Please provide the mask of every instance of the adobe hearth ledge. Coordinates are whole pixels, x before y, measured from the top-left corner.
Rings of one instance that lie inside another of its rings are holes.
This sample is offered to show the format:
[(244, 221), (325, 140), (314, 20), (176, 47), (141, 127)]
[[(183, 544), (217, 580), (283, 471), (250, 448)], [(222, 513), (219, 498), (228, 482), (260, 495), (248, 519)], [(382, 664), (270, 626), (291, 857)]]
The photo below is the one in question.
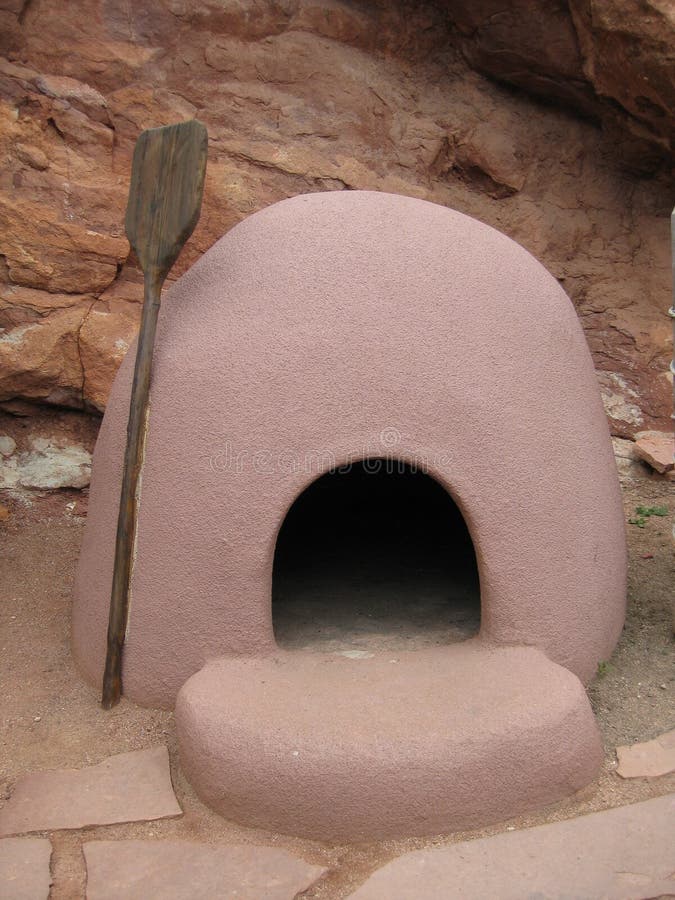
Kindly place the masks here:
[(503, 819), (559, 799), (586, 785), (595, 775), (604, 755), (599, 734), (584, 688), (576, 677), (531, 647), (491, 648), (474, 641), (453, 646), (356, 658), (309, 652), (278, 653), (266, 658), (222, 659), (209, 663), (182, 687), (175, 710), (181, 761), (189, 779), (204, 802), (227, 817), (252, 826), (323, 840), (353, 841), (438, 833)]
[[(292, 833), (344, 839), (439, 832), (513, 815), (567, 795), (592, 780), (601, 762), (600, 738), (582, 686), (611, 654), (624, 622), (626, 569), (624, 520), (616, 468), (591, 359), (574, 308), (554, 278), (527, 252), (499, 232), (460, 213), (419, 200), (381, 193), (344, 191), (295, 197), (256, 213), (229, 232), (167, 293), (160, 314), (124, 670), (124, 693), (148, 706), (176, 707), (182, 764), (202, 798), (228, 816)], [(395, 456), (406, 463), (426, 459), (428, 473), (454, 498), (468, 526), (477, 556), (481, 598), (481, 632), (468, 643), (354, 659), (305, 651), (281, 652), (275, 643), (271, 597), (276, 537), (294, 500), (331, 464), (391, 452), (381, 436), (396, 432)], [(89, 514), (75, 588), (73, 643), (77, 664), (90, 681), (101, 684), (124, 440), (133, 363), (130, 352), (116, 379), (95, 452)], [(220, 464), (226, 444), (236, 451), (271, 450), (299, 460), (320, 449), (319, 470), (279, 466), (270, 471)]]

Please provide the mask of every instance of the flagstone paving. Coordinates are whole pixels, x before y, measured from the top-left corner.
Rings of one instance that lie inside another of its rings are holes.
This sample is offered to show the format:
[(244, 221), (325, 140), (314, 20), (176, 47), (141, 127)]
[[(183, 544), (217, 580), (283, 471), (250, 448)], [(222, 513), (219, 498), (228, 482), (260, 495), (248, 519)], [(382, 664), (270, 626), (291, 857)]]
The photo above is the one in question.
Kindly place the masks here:
[(556, 823), (434, 849), (416, 851), (399, 857), (377, 871), (351, 896), (350, 900), (417, 900), (425, 896), (437, 900), (484, 900), (489, 897), (504, 900), (638, 900), (675, 895), (675, 793), (668, 796)]
[(8, 838), (0, 840), (0, 897), (4, 900), (48, 900), (51, 880), (50, 873), (50, 860), (52, 851), (50, 840), (43, 838)]
[(313, 884), (326, 871), (322, 867), (311, 865), (280, 849), (247, 845), (213, 846), (185, 841), (120, 840), (87, 842), (83, 846), (87, 869), (87, 900), (146, 900), (151, 897), (160, 897), (164, 900), (268, 900), (290, 900)]
[(51, 770), (29, 774), (19, 779), (8, 802), (0, 811), (0, 837), (30, 832), (80, 828), (86, 826), (148, 820), (181, 815), (182, 811), (176, 799), (171, 782), (168, 752), (165, 746), (160, 745), (147, 749), (115, 755), (94, 766), (80, 769)]

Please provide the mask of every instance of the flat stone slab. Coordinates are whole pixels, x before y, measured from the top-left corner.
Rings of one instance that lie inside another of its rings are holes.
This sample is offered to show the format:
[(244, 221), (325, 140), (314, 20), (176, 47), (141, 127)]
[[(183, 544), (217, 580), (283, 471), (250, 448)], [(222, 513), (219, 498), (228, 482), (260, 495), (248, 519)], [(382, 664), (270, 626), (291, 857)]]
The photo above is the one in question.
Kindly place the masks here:
[(213, 846), (186, 841), (119, 840), (86, 842), (83, 847), (87, 869), (87, 900), (146, 900), (151, 897), (160, 897), (164, 900), (219, 900), (223, 898), (242, 900), (290, 900), (309, 887), (325, 872), (324, 868), (310, 864), (280, 849), (247, 845)]
[(675, 729), (650, 741), (617, 748), (618, 765), (617, 774), (624, 778), (645, 777), (657, 777), (675, 771)]
[(436, 849), (412, 852), (392, 861), (377, 871), (351, 896), (350, 900), (417, 900), (425, 896), (437, 900), (484, 900), (490, 898), (513, 900), (532, 898), (539, 900), (641, 900), (675, 894), (675, 799), (672, 795), (588, 815), (562, 822), (516, 831)]
[(50, 841), (45, 838), (7, 838), (0, 841), (0, 896), (5, 900), (47, 900), (51, 885), (50, 862), (52, 849)]
[(659, 473), (664, 474), (673, 470), (674, 465), (675, 440), (672, 433), (653, 431), (645, 431), (636, 434), (635, 450), (638, 456), (646, 462)]
[(80, 828), (86, 826), (148, 820), (181, 815), (182, 811), (176, 800), (171, 781), (168, 752), (165, 746), (161, 745), (147, 749), (115, 755), (94, 766), (81, 769), (66, 769), (32, 773), (19, 779), (9, 800), (0, 812), (0, 837), (29, 832)]

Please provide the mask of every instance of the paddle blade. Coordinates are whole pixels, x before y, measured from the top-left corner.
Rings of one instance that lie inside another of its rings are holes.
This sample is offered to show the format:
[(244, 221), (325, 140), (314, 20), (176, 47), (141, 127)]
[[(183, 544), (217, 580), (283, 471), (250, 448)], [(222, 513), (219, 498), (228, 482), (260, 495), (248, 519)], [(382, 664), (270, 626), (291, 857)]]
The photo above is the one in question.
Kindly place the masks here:
[(125, 225), (127, 236), (145, 274), (151, 272), (160, 278), (165, 277), (197, 223), (200, 212), (207, 158), (207, 129), (197, 119), (179, 124), (147, 130), (141, 133), (136, 144), (133, 159), (130, 189)]

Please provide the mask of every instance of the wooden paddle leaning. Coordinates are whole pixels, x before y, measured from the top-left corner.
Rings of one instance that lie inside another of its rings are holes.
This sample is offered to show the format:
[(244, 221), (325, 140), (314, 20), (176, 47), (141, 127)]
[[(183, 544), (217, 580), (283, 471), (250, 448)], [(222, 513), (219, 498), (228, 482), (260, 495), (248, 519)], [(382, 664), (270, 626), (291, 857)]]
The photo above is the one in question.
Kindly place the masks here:
[(136, 144), (133, 159), (129, 198), (125, 221), (126, 233), (144, 274), (144, 299), (132, 387), (116, 540), (105, 667), (101, 705), (108, 710), (119, 701), (121, 690), (121, 665), (129, 608), (129, 592), (134, 550), (140, 475), (143, 461), (153, 350), (162, 286), (172, 266), (199, 219), (207, 157), (207, 132), (205, 126), (195, 119), (184, 123), (143, 131)]

